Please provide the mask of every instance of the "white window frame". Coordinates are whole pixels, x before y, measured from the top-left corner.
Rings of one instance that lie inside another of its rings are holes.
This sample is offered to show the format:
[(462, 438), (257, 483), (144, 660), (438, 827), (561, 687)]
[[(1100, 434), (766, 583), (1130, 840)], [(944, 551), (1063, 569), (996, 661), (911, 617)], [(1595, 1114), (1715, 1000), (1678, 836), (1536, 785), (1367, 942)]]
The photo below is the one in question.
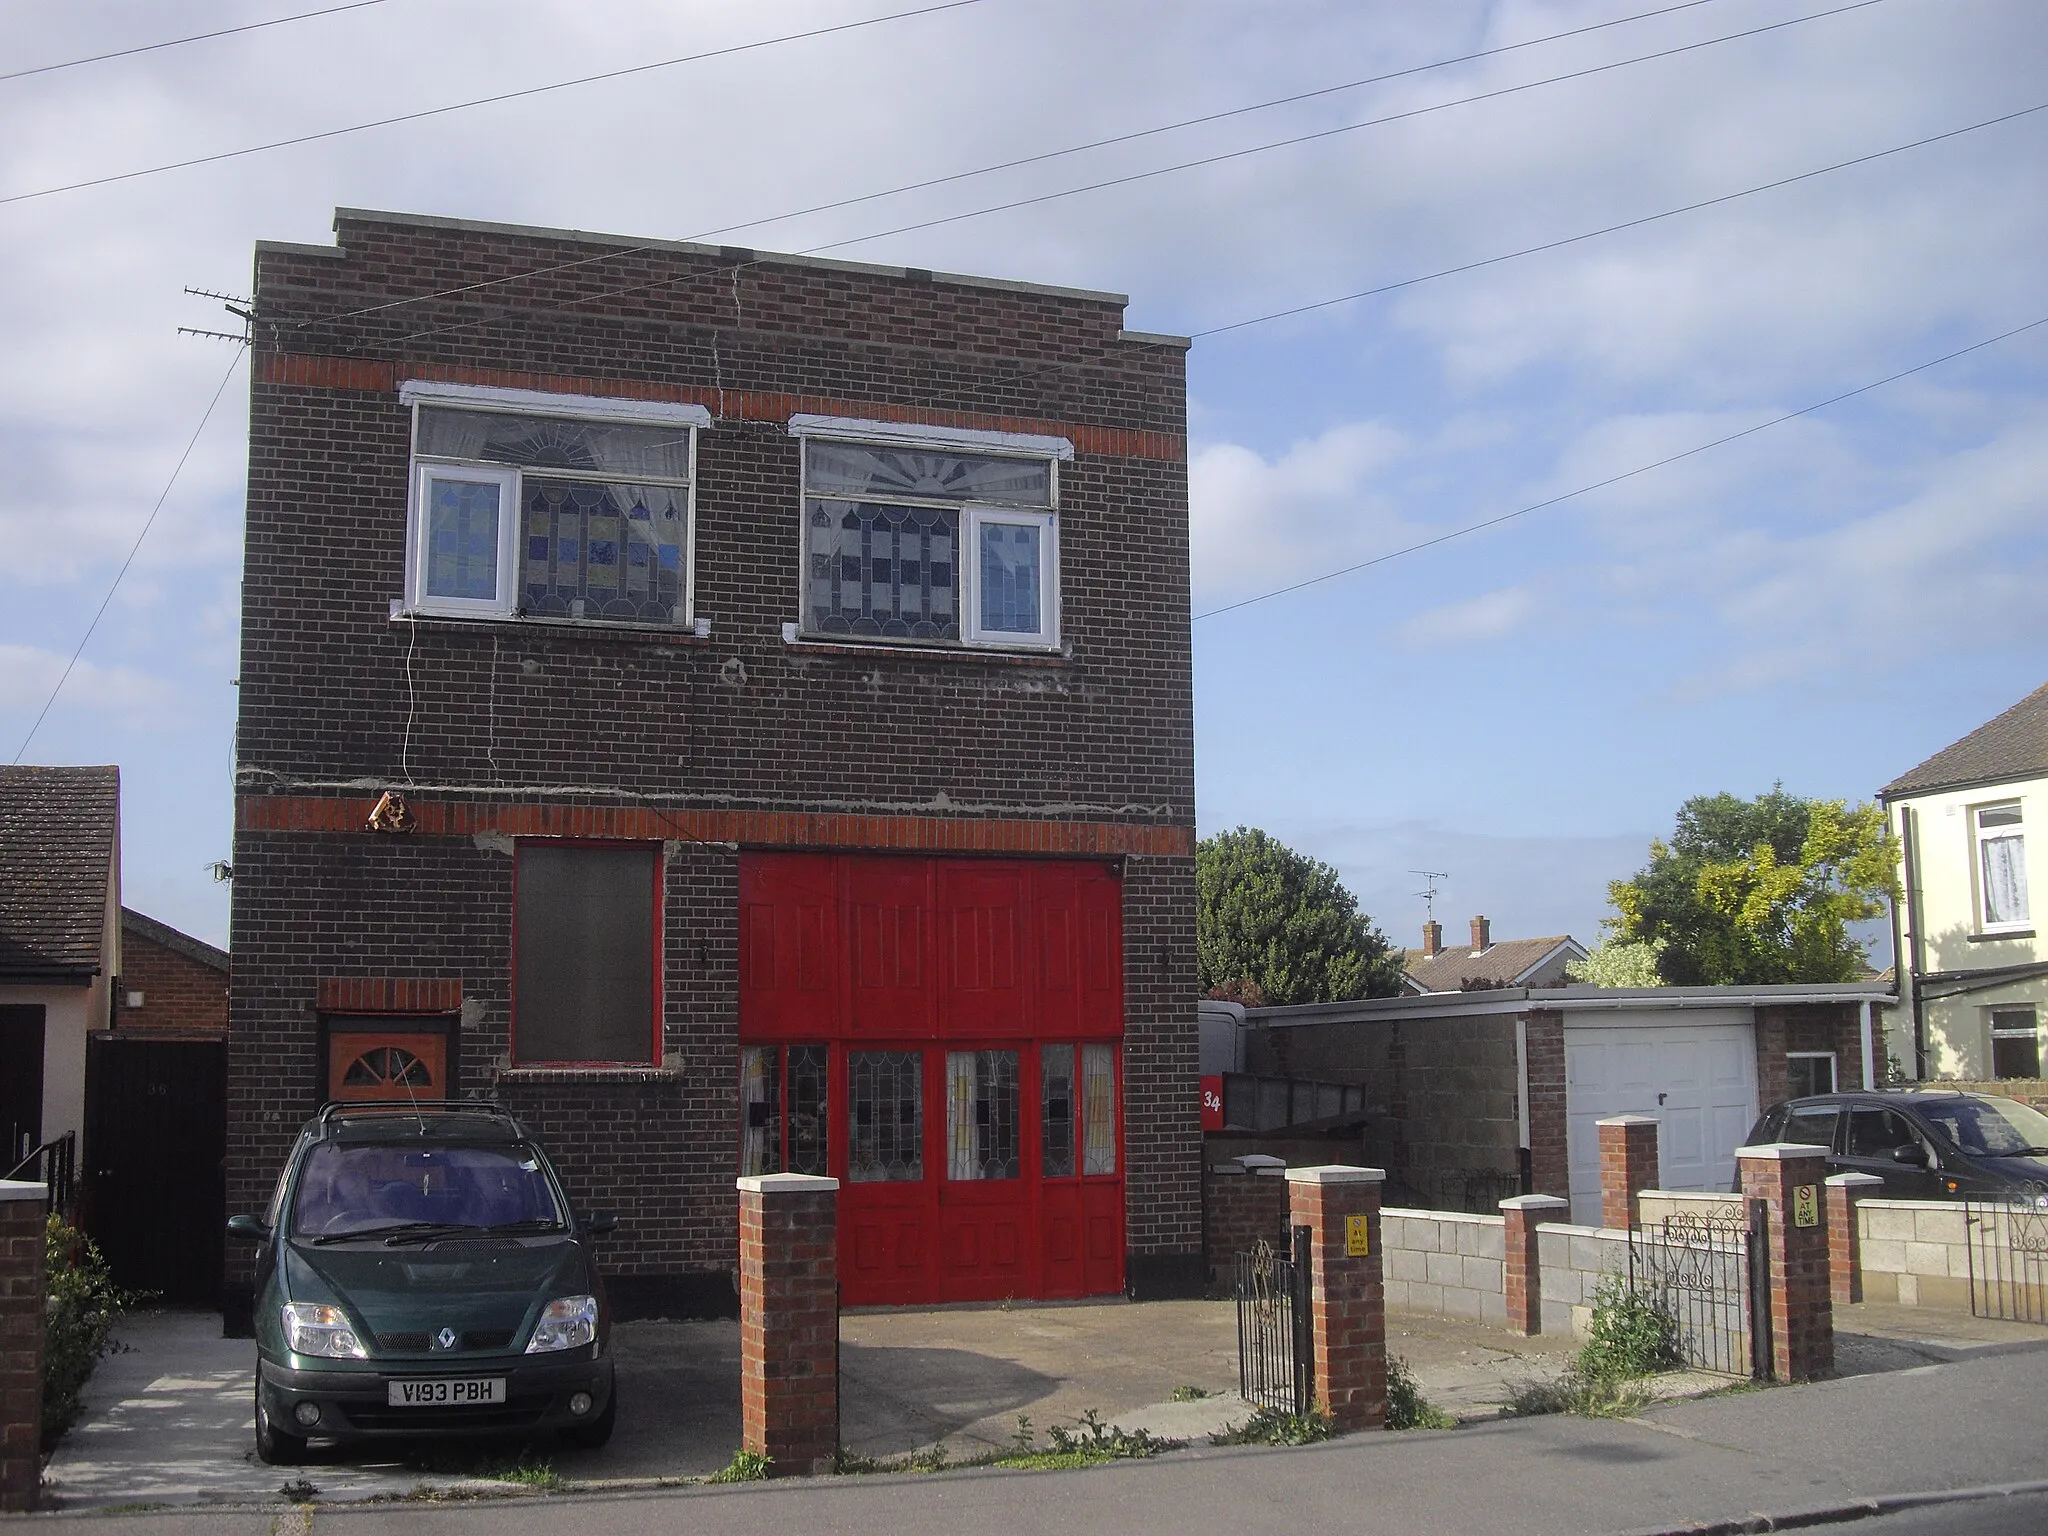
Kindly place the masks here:
[[(1062, 437), (799, 414), (790, 417), (788, 431), (799, 441), (800, 475), (796, 594), (799, 618), (784, 634), (798, 643), (861, 645), (946, 652), (980, 650), (1043, 653), (1061, 649), (1060, 464), (1074, 459), (1073, 441)], [(956, 641), (826, 634), (810, 629), (808, 621), (807, 573), (809, 528), (803, 509), (811, 498), (805, 444), (812, 438), (869, 446), (916, 449), (1045, 461), (1048, 469), (1048, 507), (1026, 508), (915, 497), (889, 498), (889, 504), (942, 508), (958, 512), (957, 581), (960, 638)], [(979, 528), (989, 522), (1038, 527), (1042, 530), (1040, 629), (1031, 635), (989, 629), (980, 622)]]
[[(694, 590), (697, 576), (695, 507), (700, 432), (711, 424), (710, 412), (702, 406), (406, 379), (399, 388), (400, 403), (408, 408), (410, 475), (403, 615), (520, 621), (519, 551), (521, 526), (520, 466), (492, 466), (417, 454), (419, 407), (432, 406), (463, 411), (649, 426), (668, 425), (688, 430), (687, 481), (684, 490), (680, 616), (665, 625), (543, 616), (530, 622), (616, 628), (688, 629), (695, 625)], [(498, 597), (489, 601), (428, 596), (426, 589), (428, 487), (433, 479), (502, 484)], [(539, 471), (553, 478), (618, 480), (549, 470)], [(647, 482), (674, 485), (670, 479)]]
[[(1837, 1093), (1840, 1089), (1839, 1064), (1835, 1050), (1823, 1051), (1790, 1051), (1786, 1052), (1788, 1060), (1825, 1060), (1829, 1063), (1830, 1085), (1826, 1088), (1812, 1090), (1812, 1096)], [(1798, 1097), (1807, 1095), (1794, 1095)]]
[[(409, 520), (409, 549), (406, 603), (409, 611), (445, 616), (508, 619), (516, 615), (517, 582), (506, 578), (514, 569), (519, 506), (518, 472), (511, 468), (498, 470), (420, 460), (415, 465), (412, 515)], [(500, 489), (496, 597), (487, 600), (428, 594), (427, 571), (431, 553), (427, 522), (434, 482), (495, 485)]]
[[(1060, 646), (1057, 511), (1038, 511), (968, 503), (961, 508), (962, 582), (962, 642), (969, 645), (1050, 650)], [(1039, 630), (1032, 632), (990, 629), (982, 622), (981, 589), (980, 530), (989, 525), (1033, 527), (1040, 531)]]
[[(2021, 800), (2011, 799), (1970, 806), (1968, 812), (1971, 837), (1972, 877), (1980, 934), (2016, 933), (2032, 929), (2030, 881), (2027, 912), (2017, 918), (1995, 921), (1991, 920), (1985, 868), (1985, 850), (1988, 843), (2007, 840), (2019, 842), (2019, 857), (2023, 878), (2026, 872), (2026, 847), (2024, 810)], [(1981, 819), (1987, 812), (2011, 810), (2021, 818), (2014, 823), (1986, 828)]]
[[(2040, 1057), (2048, 1053), (2041, 1051), (2040, 1011), (2034, 1004), (2010, 1004), (1990, 1005), (1984, 1009), (1987, 1045), (1985, 1063), (1987, 1075), (1997, 1077), (1996, 1042), (2002, 1039), (2030, 1039), (2035, 1043), (2038, 1065)], [(2028, 1017), (2025, 1025), (1999, 1025), (1999, 1014), (2013, 1015), (2022, 1013)]]

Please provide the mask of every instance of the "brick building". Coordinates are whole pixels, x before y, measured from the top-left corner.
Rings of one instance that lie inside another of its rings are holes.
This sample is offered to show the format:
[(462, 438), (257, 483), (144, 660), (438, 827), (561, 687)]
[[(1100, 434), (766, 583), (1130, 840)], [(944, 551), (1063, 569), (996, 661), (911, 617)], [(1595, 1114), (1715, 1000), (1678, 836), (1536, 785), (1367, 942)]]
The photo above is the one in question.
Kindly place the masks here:
[(738, 1172), (828, 1172), (844, 1179), (841, 1272), (848, 1302), (1188, 1291), (1201, 1285), (1184, 341), (1124, 331), (1122, 296), (744, 251), (342, 210), (335, 246), (259, 245), (238, 750), (228, 1208), (260, 1209), (299, 1123), (327, 1096), (498, 1095), (540, 1131), (581, 1202), (623, 1215), (608, 1251), (621, 1310), (716, 1311), (731, 1306)]
[(226, 952), (125, 906), (121, 911), (122, 955), (118, 995), (112, 1021), (116, 1033), (168, 1039), (215, 1040), (224, 1038), (228, 1027), (229, 957)]

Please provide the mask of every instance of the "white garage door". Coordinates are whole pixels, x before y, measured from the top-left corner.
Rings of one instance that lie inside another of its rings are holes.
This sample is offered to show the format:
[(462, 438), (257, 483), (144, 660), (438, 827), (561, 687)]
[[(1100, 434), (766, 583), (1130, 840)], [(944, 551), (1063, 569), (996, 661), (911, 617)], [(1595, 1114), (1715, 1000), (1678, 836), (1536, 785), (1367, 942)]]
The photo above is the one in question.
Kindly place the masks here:
[(1653, 1025), (1629, 1021), (1629, 1015), (1611, 1016), (1599, 1023), (1568, 1021), (1564, 1029), (1572, 1221), (1598, 1226), (1600, 1218), (1598, 1119), (1625, 1113), (1652, 1114), (1659, 1120), (1660, 1188), (1728, 1190), (1735, 1179), (1734, 1151), (1744, 1140), (1757, 1115), (1753, 1024), (1745, 1010), (1715, 1010)]

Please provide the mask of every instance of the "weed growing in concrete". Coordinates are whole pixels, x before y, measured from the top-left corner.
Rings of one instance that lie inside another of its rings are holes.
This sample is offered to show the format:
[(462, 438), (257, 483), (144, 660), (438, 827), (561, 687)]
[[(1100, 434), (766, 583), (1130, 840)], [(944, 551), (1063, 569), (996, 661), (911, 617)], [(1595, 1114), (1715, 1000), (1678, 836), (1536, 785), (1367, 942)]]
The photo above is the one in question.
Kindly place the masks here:
[(523, 1454), (518, 1459), (482, 1470), (479, 1475), (543, 1492), (555, 1492), (565, 1486), (565, 1481), (548, 1460)]
[(1209, 1437), (1212, 1446), (1255, 1444), (1296, 1446), (1327, 1440), (1335, 1433), (1329, 1416), (1316, 1407), (1303, 1414), (1285, 1413), (1261, 1406), (1243, 1424), (1231, 1425)]
[(1578, 1355), (1576, 1370), (1587, 1377), (1615, 1381), (1638, 1378), (1683, 1365), (1678, 1321), (1656, 1296), (1630, 1286), (1619, 1274), (1605, 1274), (1596, 1288), (1588, 1336)]
[(1596, 1418), (1628, 1418), (1655, 1402), (1654, 1394), (1632, 1381), (1588, 1376), (1574, 1367), (1553, 1378), (1527, 1381), (1514, 1386), (1503, 1411), (1508, 1418), (1568, 1412)]
[(953, 1461), (942, 1443), (890, 1458), (876, 1458), (840, 1451), (834, 1469), (843, 1474), (894, 1472), (932, 1473), (957, 1468), (992, 1467), (1015, 1470), (1049, 1470), (1085, 1467), (1119, 1460), (1142, 1459), (1184, 1447), (1185, 1441), (1165, 1439), (1143, 1430), (1129, 1431), (1102, 1421), (1097, 1410), (1085, 1411), (1074, 1426), (1052, 1426), (1041, 1445), (1027, 1415), (1020, 1414), (1009, 1450), (995, 1449)]
[(1171, 1400), (1175, 1403), (1200, 1401), (1216, 1395), (1198, 1385), (1188, 1384), (1176, 1387), (1171, 1395)]
[(1387, 1404), (1386, 1427), (1391, 1430), (1430, 1429), (1455, 1429), (1459, 1422), (1455, 1416), (1436, 1407), (1423, 1396), (1413, 1374), (1402, 1359), (1389, 1355), (1387, 1359)]
[(772, 1457), (738, 1448), (726, 1467), (706, 1478), (708, 1483), (737, 1483), (767, 1480), (772, 1462)]

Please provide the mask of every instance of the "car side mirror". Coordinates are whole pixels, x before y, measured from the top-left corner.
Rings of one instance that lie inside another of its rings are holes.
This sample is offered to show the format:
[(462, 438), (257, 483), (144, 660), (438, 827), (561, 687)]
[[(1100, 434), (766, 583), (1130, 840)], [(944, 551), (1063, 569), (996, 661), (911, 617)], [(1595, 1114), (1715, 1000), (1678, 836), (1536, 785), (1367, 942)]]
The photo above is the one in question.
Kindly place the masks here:
[(586, 1234), (593, 1237), (605, 1236), (615, 1231), (618, 1226), (618, 1218), (615, 1212), (602, 1211), (587, 1213), (582, 1224)]
[(231, 1237), (254, 1242), (265, 1242), (272, 1236), (272, 1229), (256, 1215), (238, 1214), (228, 1218), (226, 1225), (227, 1234)]
[(1891, 1155), (1893, 1161), (1900, 1164), (1924, 1168), (1929, 1164), (1929, 1156), (1926, 1148), (1917, 1142), (1912, 1142), (1895, 1147)]

